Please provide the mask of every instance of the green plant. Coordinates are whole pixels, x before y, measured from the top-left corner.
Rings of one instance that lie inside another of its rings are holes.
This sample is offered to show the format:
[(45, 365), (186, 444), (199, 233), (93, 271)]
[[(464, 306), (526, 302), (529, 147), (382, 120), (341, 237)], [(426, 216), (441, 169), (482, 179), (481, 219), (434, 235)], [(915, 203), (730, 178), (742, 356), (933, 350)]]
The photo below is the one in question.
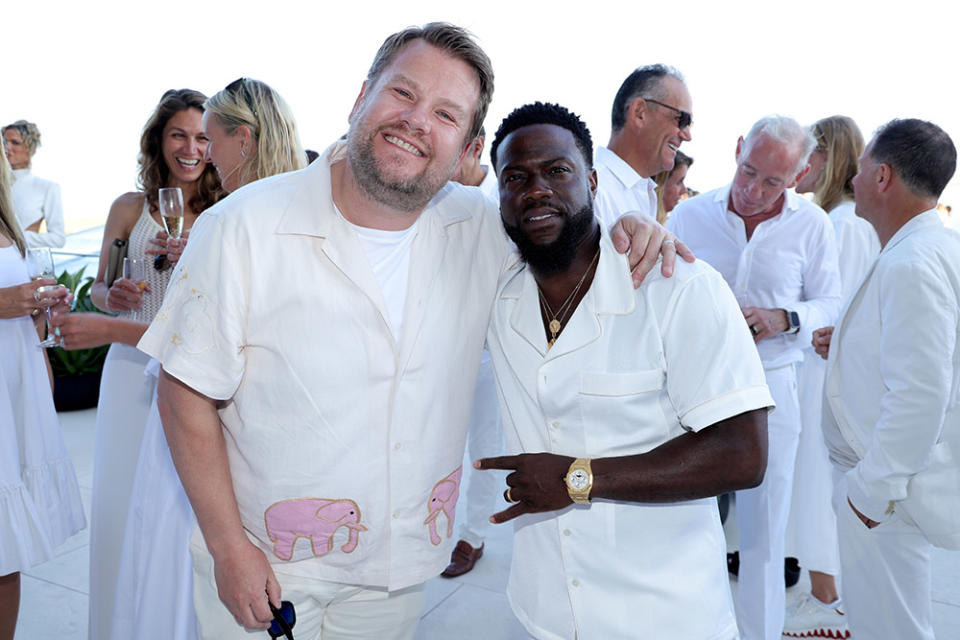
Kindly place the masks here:
[[(109, 346), (108, 344), (97, 347), (79, 350), (68, 350), (57, 348), (52, 348), (48, 350), (51, 367), (55, 377), (70, 377), (99, 372), (102, 368)], [(90, 296), (90, 291), (94, 279), (90, 276), (84, 277), (85, 266), (73, 273), (65, 271), (57, 278), (59, 284), (66, 286), (74, 295), (74, 312), (91, 312), (104, 313), (93, 304)]]

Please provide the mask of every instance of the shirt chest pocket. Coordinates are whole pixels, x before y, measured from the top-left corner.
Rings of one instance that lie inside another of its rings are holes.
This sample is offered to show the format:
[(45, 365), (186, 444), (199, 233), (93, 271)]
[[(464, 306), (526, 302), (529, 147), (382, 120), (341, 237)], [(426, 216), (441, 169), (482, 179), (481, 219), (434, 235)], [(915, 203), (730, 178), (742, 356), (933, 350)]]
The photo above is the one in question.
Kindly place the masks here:
[(662, 443), (666, 436), (667, 426), (661, 403), (665, 374), (661, 369), (624, 372), (581, 372), (579, 393), (578, 397), (587, 445), (593, 455), (622, 455), (647, 451)]

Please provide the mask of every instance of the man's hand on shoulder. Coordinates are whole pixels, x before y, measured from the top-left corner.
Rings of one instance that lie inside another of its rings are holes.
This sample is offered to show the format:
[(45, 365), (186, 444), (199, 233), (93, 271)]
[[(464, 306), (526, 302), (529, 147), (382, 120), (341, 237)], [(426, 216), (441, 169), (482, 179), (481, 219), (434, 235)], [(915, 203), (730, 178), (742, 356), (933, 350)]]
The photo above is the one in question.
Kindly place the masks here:
[(515, 503), (507, 509), (491, 516), (490, 521), (496, 524), (503, 523), (523, 514), (550, 511), (561, 509), (572, 504), (566, 484), (565, 477), (574, 458), (548, 453), (536, 453), (480, 459), (474, 463), (474, 467), (481, 470), (500, 469), (513, 471), (505, 478), (508, 488), (504, 493), (504, 500)]
[(672, 276), (677, 254), (688, 262), (695, 262), (695, 257), (690, 249), (675, 236), (655, 221), (637, 212), (624, 214), (611, 229), (611, 239), (617, 251), (628, 254), (628, 260), (633, 276), (634, 287), (639, 287), (645, 277), (655, 265), (658, 258), (662, 255), (661, 273), (665, 277)]

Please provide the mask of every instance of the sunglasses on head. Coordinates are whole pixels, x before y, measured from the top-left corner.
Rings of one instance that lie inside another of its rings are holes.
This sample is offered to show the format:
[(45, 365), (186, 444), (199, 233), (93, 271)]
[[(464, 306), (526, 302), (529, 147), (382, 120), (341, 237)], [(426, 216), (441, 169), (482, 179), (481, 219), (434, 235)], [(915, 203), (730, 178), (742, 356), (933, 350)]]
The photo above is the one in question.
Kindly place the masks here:
[(647, 102), (653, 103), (668, 109), (676, 113), (678, 126), (680, 129), (684, 129), (692, 125), (692, 114), (690, 113), (654, 99), (645, 98), (643, 99)]
[(269, 607), (274, 617), (267, 631), (269, 635), (272, 639), (277, 639), (283, 637), (289, 640), (295, 640), (292, 631), (296, 621), (296, 613), (293, 604), (289, 601), (282, 601), (279, 608), (274, 607), (268, 600)]
[(246, 103), (248, 107), (254, 115), (255, 120), (259, 119), (258, 113), (254, 102), (252, 94), (249, 88), (245, 77), (241, 77), (226, 86), (225, 90), (235, 95), (238, 95), (238, 90), (242, 91)]

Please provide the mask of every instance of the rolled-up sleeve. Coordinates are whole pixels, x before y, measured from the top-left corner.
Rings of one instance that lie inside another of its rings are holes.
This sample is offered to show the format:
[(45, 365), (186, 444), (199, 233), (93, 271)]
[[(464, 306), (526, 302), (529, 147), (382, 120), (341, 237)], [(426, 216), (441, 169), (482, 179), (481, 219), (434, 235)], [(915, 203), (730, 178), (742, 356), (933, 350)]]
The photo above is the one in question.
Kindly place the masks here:
[(735, 298), (719, 273), (706, 266), (679, 289), (663, 321), (663, 340), (666, 363), (668, 395), (684, 427), (695, 431), (750, 410), (775, 406), (767, 386), (761, 361)]
[(234, 394), (243, 376), (246, 323), (250, 288), (245, 256), (249, 255), (250, 242), (238, 225), (228, 224), (227, 217), (208, 211), (198, 221), (170, 282), (161, 309), (139, 343), (138, 348), (161, 362), (165, 371), (196, 391), (213, 399), (228, 399)]

